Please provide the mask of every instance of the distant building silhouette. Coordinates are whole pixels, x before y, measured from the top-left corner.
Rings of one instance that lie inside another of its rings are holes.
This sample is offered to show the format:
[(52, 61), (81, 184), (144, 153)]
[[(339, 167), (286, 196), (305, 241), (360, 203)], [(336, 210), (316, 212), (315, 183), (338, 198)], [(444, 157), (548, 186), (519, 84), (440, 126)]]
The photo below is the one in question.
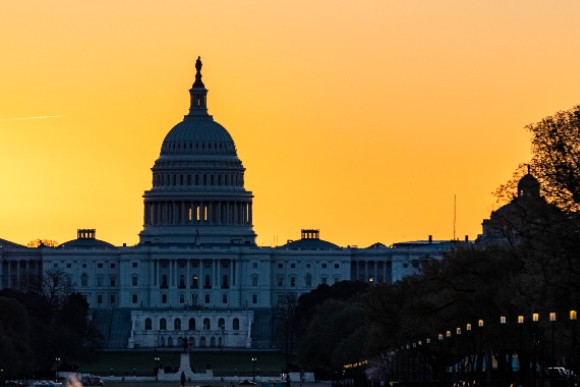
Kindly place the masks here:
[(202, 62), (198, 57), (194, 84), (190, 90), (190, 109), (184, 119), (170, 130), (163, 141), (160, 154), (152, 169), (152, 187), (144, 193), (144, 224), (136, 246), (116, 246), (98, 239), (94, 229), (78, 229), (77, 238), (53, 248), (45, 246), (30, 248), (0, 239), (0, 289), (24, 290), (47, 272), (57, 270), (66, 276), (68, 285), (88, 301), (93, 320), (103, 334), (106, 348), (184, 348), (186, 339), (190, 349), (203, 347), (248, 348), (271, 348), (277, 345), (272, 312), (292, 294), (299, 296), (320, 286), (346, 280), (367, 282), (373, 284), (392, 283), (419, 271), (422, 260), (437, 259), (456, 242), (432, 240), (398, 243), (390, 247), (377, 243), (365, 248), (354, 246), (341, 247), (320, 238), (319, 229), (303, 229), (301, 238), (276, 247), (257, 246), (252, 213), (253, 195), (244, 185), (245, 168), (238, 157), (234, 141), (226, 129), (214, 120), (207, 110), (207, 90), (202, 81)]
[(477, 237), (476, 244), (499, 245), (503, 244), (516, 245), (520, 243), (523, 238), (532, 238), (536, 233), (543, 232), (561, 222), (561, 214), (556, 207), (547, 203), (540, 193), (541, 187), (539, 182), (531, 173), (528, 166), (528, 173), (521, 178), (517, 186), (517, 195), (507, 204), (492, 212), (489, 219), (482, 220), (482, 233)]

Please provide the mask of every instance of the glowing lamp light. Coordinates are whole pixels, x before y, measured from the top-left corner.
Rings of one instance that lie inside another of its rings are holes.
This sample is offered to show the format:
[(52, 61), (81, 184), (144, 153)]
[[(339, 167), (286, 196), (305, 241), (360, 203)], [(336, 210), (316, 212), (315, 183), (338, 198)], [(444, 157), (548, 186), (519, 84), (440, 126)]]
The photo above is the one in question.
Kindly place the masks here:
[(570, 310), (569, 313), (569, 319), (573, 321), (577, 320), (577, 311), (575, 310)]
[(522, 315), (518, 315), (518, 319), (517, 320), (518, 324), (523, 324), (524, 322), (524, 316)]
[(550, 312), (549, 315), (549, 321), (554, 322), (557, 320), (556, 317), (556, 313), (554, 312)]
[(478, 327), (483, 328), (484, 326), (484, 321), (483, 319), (479, 319), (478, 323)]
[(534, 313), (533, 312), (532, 317), (533, 322), (538, 322), (539, 320), (539, 315), (538, 313)]

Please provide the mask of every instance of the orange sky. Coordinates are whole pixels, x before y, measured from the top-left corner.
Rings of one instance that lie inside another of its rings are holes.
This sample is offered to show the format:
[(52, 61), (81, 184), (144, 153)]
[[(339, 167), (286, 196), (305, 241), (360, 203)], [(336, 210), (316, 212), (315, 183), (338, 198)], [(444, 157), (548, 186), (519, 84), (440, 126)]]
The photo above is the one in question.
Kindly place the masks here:
[(142, 225), (142, 193), (151, 186), (151, 170), (165, 135), (187, 113), (196, 57), (201, 54), (210, 114), (232, 134), (246, 169), (246, 188), (254, 193), (254, 223), (260, 245), (271, 245), (299, 238), (300, 228), (320, 228), (322, 238), (343, 245), (366, 245), (427, 238), (450, 239), (453, 235), (453, 196), (457, 196), (457, 237), (478, 235), (481, 222), (497, 205), (492, 192), (509, 178), (516, 165), (529, 159), (529, 137), (523, 126), (580, 103), (579, 1), (509, 0), (495, 1), (447, 0), (219, 1), (79, 0), (59, 1), (32, 0), (3, 2), (0, 14), (1, 57), (0, 64), (0, 237), (24, 244), (39, 237), (63, 242), (75, 237), (77, 228), (97, 228), (97, 237), (115, 244), (135, 244)]

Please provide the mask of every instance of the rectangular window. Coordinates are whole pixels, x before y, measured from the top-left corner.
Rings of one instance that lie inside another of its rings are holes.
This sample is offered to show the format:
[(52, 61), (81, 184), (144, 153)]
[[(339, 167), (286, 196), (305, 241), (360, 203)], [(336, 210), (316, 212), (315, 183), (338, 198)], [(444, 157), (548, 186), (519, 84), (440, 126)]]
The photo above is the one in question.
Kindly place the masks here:
[(341, 266), (337, 263), (335, 263), (334, 266), (335, 269), (337, 269)]
[(179, 296), (179, 300), (180, 304), (184, 304), (185, 302), (185, 296), (184, 294), (180, 294)]
[(283, 276), (277, 276), (277, 286), (279, 287), (283, 287)]
[(255, 275), (251, 277), (251, 285), (255, 287), (256, 286), (258, 285), (258, 277), (259, 276)]
[(116, 277), (110, 277), (110, 287), (115, 287), (116, 285)]
[(138, 284), (138, 278), (137, 276), (133, 276), (132, 279), (132, 286), (137, 286)]
[(97, 267), (100, 269), (102, 269), (103, 268), (103, 264), (101, 263), (97, 263)]
[(115, 296), (114, 294), (110, 294), (110, 304), (113, 305), (115, 304)]
[(138, 266), (138, 262), (132, 262), (132, 266), (133, 268), (137, 268)]
[(293, 262), (290, 266), (292, 267), (290, 268), (295, 268), (296, 266), (295, 262), (294, 264)]
[(227, 294), (223, 294), (222, 297), (222, 302), (223, 304), (227, 304), (228, 303), (228, 299)]
[(99, 305), (103, 303), (103, 299), (102, 295), (97, 295), (97, 304), (99, 304)]
[(296, 277), (292, 276), (291, 278), (290, 276), (290, 285), (291, 287), (295, 287), (296, 285)]
[(103, 276), (97, 276), (96, 281), (97, 279), (97, 287), (103, 287), (104, 280)]
[(166, 304), (167, 302), (167, 296), (166, 294), (162, 294), (161, 297), (161, 303)]
[(210, 296), (211, 295), (207, 294), (205, 296), (205, 303), (208, 304), (210, 303)]
[(323, 268), (327, 268), (327, 264), (326, 263), (322, 263), (321, 266)]
[(71, 263), (67, 263), (66, 266), (66, 268), (72, 268), (72, 264)]
[(111, 263), (110, 266), (110, 268), (114, 269), (115, 267), (115, 263)]
[(257, 304), (257, 298), (258, 300), (257, 294), (252, 294), (252, 304)]

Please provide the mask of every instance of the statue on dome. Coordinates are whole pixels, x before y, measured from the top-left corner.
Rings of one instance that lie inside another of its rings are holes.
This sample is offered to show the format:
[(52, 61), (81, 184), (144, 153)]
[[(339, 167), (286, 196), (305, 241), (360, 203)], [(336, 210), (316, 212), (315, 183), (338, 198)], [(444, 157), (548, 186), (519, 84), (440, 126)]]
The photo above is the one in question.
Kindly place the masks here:
[(199, 55), (196, 61), (195, 67), (198, 73), (201, 71), (202, 65), (201, 59)]

